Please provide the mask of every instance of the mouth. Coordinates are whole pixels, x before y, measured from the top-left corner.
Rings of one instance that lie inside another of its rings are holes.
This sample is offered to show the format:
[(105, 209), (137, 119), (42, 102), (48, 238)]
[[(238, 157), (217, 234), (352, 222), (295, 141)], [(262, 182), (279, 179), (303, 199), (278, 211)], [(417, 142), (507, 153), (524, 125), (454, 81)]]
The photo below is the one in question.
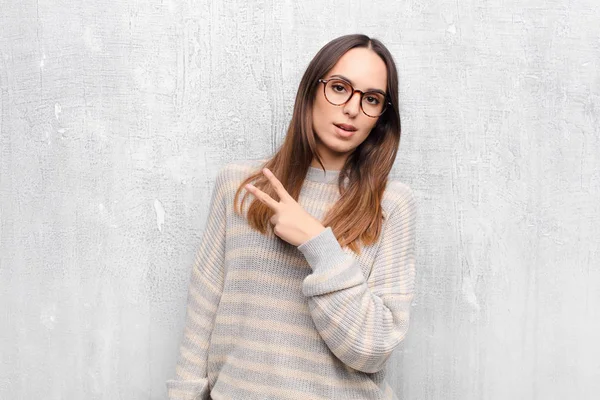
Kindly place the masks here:
[(347, 138), (353, 136), (357, 130), (354, 126), (345, 124), (334, 124), (336, 123), (332, 124), (335, 126), (335, 130), (339, 136)]
[(357, 130), (357, 128), (352, 125), (344, 124), (336, 124), (334, 123), (335, 126), (345, 131), (349, 132), (353, 132)]

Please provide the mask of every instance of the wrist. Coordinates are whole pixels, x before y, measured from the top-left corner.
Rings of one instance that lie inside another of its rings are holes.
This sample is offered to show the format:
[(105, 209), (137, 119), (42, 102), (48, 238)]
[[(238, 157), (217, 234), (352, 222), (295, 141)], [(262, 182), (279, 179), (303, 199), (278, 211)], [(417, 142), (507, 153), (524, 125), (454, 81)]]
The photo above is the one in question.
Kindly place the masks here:
[(326, 227), (319, 223), (309, 230), (309, 231), (305, 237), (303, 243), (307, 242), (309, 240), (317, 236), (321, 233), (326, 229)]

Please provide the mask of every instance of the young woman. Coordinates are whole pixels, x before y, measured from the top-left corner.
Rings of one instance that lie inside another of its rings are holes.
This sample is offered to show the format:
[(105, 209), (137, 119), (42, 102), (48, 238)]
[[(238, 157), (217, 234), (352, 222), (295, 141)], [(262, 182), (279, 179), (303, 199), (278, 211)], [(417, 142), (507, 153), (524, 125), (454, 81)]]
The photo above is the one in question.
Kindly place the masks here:
[(217, 176), (205, 230), (191, 274), (184, 336), (181, 343), (175, 378), (167, 381), (169, 399), (397, 399), (385, 377), (387, 361), (408, 332), (409, 312), (414, 290), (416, 204), (411, 188), (400, 181), (387, 181), (400, 143), (397, 72), (392, 56), (380, 41), (359, 34), (342, 36), (325, 45), (310, 62), (299, 85), (293, 115), (283, 144), (270, 159), (234, 161), (222, 167)]

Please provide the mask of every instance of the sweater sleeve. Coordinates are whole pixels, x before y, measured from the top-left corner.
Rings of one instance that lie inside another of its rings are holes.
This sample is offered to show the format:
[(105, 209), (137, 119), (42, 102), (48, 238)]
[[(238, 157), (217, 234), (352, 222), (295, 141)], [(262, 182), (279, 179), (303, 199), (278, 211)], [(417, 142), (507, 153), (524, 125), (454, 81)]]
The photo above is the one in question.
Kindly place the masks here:
[(226, 200), (225, 192), (224, 170), (222, 169), (217, 176), (211, 197), (209, 212), (202, 239), (196, 253), (194, 263), (192, 267), (187, 299), (186, 316), (183, 337), (180, 343), (177, 363), (174, 378), (166, 381), (168, 400), (176, 400), (209, 399), (210, 390), (207, 375), (207, 358), (209, 342), (213, 327), (216, 313), (221, 296), (223, 284), (223, 267), (225, 256)]
[(372, 373), (382, 370), (393, 351), (403, 340), (407, 332), (409, 320), (409, 313), (414, 291), (415, 263), (416, 203), (412, 191), (409, 187), (385, 221), (380, 242), (368, 281), (364, 277), (358, 262), (352, 255), (344, 252), (330, 227), (297, 247), (304, 255), (313, 272), (304, 279), (302, 286), (303, 294), (308, 297), (308, 306), (317, 330), (332, 352), (345, 364), (356, 370)]

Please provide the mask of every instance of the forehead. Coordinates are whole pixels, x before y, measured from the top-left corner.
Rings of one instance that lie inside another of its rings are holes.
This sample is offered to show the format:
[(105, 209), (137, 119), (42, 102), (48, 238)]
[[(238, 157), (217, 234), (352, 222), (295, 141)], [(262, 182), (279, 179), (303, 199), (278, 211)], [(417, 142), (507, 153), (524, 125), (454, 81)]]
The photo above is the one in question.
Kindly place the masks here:
[(363, 89), (372, 88), (387, 91), (387, 70), (384, 62), (374, 51), (367, 48), (353, 48), (345, 53), (328, 73), (328, 76), (336, 74), (341, 75), (349, 79), (357, 89)]

